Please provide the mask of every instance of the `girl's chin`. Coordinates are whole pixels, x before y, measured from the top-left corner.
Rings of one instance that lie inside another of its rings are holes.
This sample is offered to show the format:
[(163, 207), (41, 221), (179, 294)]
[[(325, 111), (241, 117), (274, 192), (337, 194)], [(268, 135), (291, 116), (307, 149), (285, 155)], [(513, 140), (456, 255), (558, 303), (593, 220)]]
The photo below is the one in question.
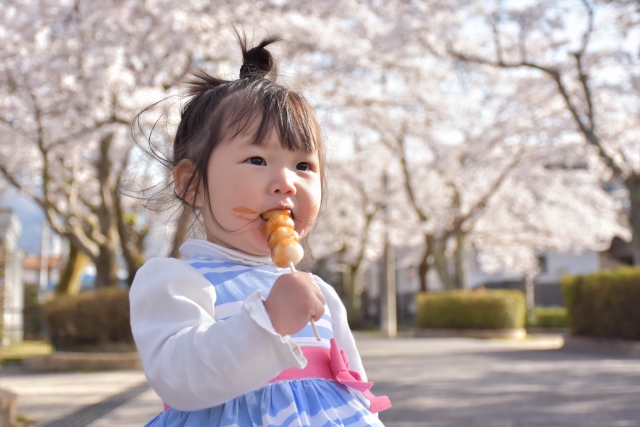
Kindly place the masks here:
[(252, 245), (258, 253), (260, 252), (259, 256), (270, 256), (271, 252), (268, 246), (266, 238), (260, 233), (254, 233), (252, 237)]
[(252, 256), (263, 257), (270, 256), (271, 252), (265, 242), (264, 246), (253, 242), (245, 242), (232, 247), (235, 249), (245, 253)]
[(271, 255), (271, 251), (268, 247), (266, 243), (264, 245), (260, 245), (256, 247), (256, 252), (259, 252), (258, 256), (269, 256)]

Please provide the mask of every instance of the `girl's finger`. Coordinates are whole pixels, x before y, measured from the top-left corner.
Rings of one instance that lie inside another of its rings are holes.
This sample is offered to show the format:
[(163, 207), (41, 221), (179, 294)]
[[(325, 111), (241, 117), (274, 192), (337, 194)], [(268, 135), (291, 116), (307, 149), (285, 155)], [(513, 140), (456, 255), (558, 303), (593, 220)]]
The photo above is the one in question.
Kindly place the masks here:
[(322, 304), (323, 306), (326, 302), (326, 300), (320, 289), (319, 288), (314, 291), (314, 294), (317, 298)]
[(312, 317), (315, 321), (319, 321), (322, 317), (324, 313), (324, 303), (323, 303), (318, 300), (317, 300), (313, 311), (312, 313)]

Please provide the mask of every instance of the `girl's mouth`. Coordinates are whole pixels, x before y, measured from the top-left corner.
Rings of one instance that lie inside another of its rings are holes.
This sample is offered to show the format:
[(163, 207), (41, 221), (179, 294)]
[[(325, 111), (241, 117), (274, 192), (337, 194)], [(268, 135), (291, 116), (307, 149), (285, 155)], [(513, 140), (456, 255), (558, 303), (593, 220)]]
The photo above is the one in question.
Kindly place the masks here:
[(266, 211), (259, 215), (262, 220), (266, 222), (268, 219), (276, 215), (285, 213), (291, 217), (293, 219), (295, 219), (293, 211), (290, 208), (286, 207), (280, 207), (272, 209)]

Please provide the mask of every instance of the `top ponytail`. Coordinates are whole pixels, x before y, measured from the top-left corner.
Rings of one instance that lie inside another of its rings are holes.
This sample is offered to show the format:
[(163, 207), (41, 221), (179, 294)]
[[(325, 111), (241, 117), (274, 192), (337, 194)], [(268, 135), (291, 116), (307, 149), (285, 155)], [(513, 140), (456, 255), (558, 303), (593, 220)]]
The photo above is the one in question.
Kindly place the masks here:
[(274, 82), (277, 78), (277, 66), (271, 54), (265, 47), (269, 45), (282, 40), (281, 37), (273, 35), (267, 37), (260, 42), (259, 45), (247, 50), (247, 44), (246, 35), (241, 35), (236, 29), (236, 35), (242, 51), (243, 63), (240, 69), (239, 79), (254, 78), (263, 78), (271, 72)]
[[(242, 52), (243, 63), (240, 69), (239, 77), (240, 81), (252, 78), (265, 78), (270, 74), (271, 80), (275, 82), (277, 79), (277, 65), (271, 54), (265, 47), (282, 40), (281, 36), (271, 35), (265, 38), (255, 47), (247, 49), (247, 36), (234, 28), (235, 33)], [(191, 72), (191, 78), (186, 81), (188, 89), (188, 94), (193, 96), (200, 95), (219, 86), (234, 83), (229, 81), (212, 76), (200, 69), (197, 68)], [(230, 92), (238, 88), (229, 88)]]

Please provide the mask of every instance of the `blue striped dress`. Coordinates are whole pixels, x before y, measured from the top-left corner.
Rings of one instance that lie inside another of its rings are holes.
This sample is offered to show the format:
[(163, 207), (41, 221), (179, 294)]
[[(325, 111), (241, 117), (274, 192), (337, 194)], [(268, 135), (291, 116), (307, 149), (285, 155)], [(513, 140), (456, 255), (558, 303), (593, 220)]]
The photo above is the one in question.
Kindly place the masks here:
[[(254, 427), (258, 426), (281, 427), (327, 427), (331, 426), (384, 427), (376, 415), (372, 414), (366, 405), (352, 390), (336, 381), (317, 378), (299, 379), (271, 382), (261, 388), (237, 397), (217, 406), (191, 412), (168, 409), (149, 422), (146, 427)], [(184, 260), (196, 269), (214, 286), (216, 294), (215, 311), (215, 321), (224, 321), (241, 311), (243, 301), (259, 289), (266, 299), (274, 282), (280, 275), (290, 271), (271, 264), (252, 266), (202, 257), (195, 257)], [(325, 304), (325, 314), (316, 325), (322, 339), (318, 342), (310, 324), (290, 338), (301, 347), (322, 347), (328, 349), (333, 335), (330, 308)]]

